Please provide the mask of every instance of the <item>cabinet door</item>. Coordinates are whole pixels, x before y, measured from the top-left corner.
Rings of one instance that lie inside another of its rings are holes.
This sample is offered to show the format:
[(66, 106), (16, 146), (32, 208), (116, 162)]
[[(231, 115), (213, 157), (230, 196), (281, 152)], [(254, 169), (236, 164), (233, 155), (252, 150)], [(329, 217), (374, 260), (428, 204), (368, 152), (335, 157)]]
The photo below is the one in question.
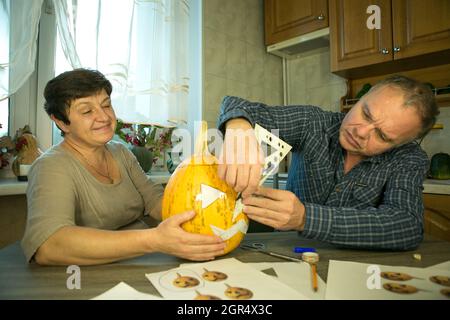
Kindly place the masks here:
[[(331, 71), (333, 72), (355, 68), (393, 60), (392, 49), (391, 0), (330, 0), (329, 4), (330, 8), (330, 39)], [(378, 5), (381, 10), (381, 29), (369, 29), (367, 26), (367, 21), (370, 16), (367, 12), (367, 8), (371, 5)]]
[(398, 59), (450, 49), (450, 1), (446, 0), (393, 0), (392, 6), (393, 12), (393, 32), (394, 59)]
[(328, 4), (327, 0), (265, 0), (265, 44), (270, 45), (293, 38), (297, 36), (328, 27)]
[(424, 215), (424, 226), (425, 232), (437, 238), (445, 240), (450, 241), (450, 195), (428, 194), (424, 194), (423, 197), (425, 210)]

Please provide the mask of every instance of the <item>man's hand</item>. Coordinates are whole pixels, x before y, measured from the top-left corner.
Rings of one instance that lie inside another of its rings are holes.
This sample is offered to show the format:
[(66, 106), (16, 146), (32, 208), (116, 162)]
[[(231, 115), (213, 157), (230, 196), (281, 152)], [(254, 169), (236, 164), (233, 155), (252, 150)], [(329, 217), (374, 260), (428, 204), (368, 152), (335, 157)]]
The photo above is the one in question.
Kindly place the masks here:
[(244, 198), (254, 193), (258, 188), (262, 170), (264, 165), (264, 154), (256, 139), (253, 128), (247, 120), (238, 118), (228, 121), (226, 125), (226, 132), (223, 146), (219, 159), (218, 174), (221, 179), (225, 181), (237, 192), (241, 192)]
[(249, 218), (258, 222), (272, 227), (278, 230), (293, 230), (302, 231), (305, 223), (305, 208), (302, 202), (298, 199), (296, 195), (289, 191), (260, 187), (254, 195), (243, 199), (244, 208), (243, 211), (247, 214)]

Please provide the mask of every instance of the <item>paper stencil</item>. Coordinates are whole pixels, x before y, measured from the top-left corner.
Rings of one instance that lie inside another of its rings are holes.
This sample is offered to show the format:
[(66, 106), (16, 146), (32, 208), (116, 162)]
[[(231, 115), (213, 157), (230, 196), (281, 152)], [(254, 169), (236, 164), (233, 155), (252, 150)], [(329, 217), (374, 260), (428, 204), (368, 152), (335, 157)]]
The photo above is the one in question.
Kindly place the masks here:
[[(171, 270), (157, 273), (146, 274), (146, 276), (165, 299), (183, 299), (187, 300), (198, 299), (203, 299), (206, 295), (224, 300), (248, 300), (252, 299), (275, 300), (307, 299), (307, 297), (281, 282), (277, 281), (273, 277), (257, 271), (253, 268), (233, 258), (204, 263), (184, 265)], [(196, 280), (190, 279), (182, 279), (181, 284), (183, 287), (173, 285), (175, 280), (181, 276), (196, 278)]]
[[(417, 268), (366, 264), (354, 262), (349, 262), (330, 260), (327, 283), (326, 299), (384, 299), (389, 300), (408, 299), (433, 300), (450, 298), (450, 270)], [(377, 277), (377, 270), (381, 271)]]
[(257, 140), (260, 145), (264, 142), (276, 150), (266, 157), (262, 177), (260, 181), (260, 186), (264, 183), (268, 176), (273, 175), (276, 171), (278, 167), (280, 162), (284, 159), (291, 149), (292, 147), (288, 144), (267, 130), (262, 127), (258, 124), (255, 125), (255, 135)]
[(92, 300), (162, 300), (162, 298), (149, 294), (138, 291), (133, 288), (124, 282), (120, 282), (119, 284), (108, 290), (102, 294), (96, 297), (92, 298)]

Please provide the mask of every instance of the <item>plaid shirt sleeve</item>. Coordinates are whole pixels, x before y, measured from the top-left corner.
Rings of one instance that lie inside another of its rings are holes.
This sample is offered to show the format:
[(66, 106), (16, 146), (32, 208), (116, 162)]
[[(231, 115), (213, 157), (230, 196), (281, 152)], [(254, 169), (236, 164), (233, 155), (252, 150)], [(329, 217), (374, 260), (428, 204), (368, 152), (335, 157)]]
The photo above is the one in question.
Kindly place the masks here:
[(391, 176), (386, 185), (382, 203), (377, 207), (370, 207), (362, 209), (358, 209), (347, 207), (332, 207), (324, 205), (309, 203), (305, 203), (305, 212), (306, 218), (304, 230), (301, 234), (306, 237), (320, 239), (344, 247), (398, 250), (411, 250), (417, 247), (423, 239), (423, 215), (422, 186), (425, 173), (428, 167), (428, 159), (421, 158), (415, 163), (409, 166), (402, 165), (401, 169)]
[(225, 123), (229, 120), (236, 118), (246, 118), (253, 126), (257, 123), (269, 131), (274, 130), (279, 130), (279, 137), (292, 146), (295, 151), (302, 143), (307, 131), (308, 120), (312, 109), (318, 107), (308, 106), (275, 106), (277, 107), (268, 106), (262, 103), (254, 102), (250, 102), (242, 98), (230, 96), (226, 96), (222, 101), (221, 110), (217, 124), (217, 126), (224, 134), (225, 130)]

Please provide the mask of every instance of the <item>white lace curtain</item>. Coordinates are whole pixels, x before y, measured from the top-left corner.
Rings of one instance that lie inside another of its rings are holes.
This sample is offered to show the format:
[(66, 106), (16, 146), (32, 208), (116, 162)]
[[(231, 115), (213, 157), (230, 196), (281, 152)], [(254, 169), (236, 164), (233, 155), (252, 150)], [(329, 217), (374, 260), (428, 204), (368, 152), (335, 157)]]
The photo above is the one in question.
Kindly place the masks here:
[(43, 0), (0, 0), (0, 101), (15, 93), (26, 81), (33, 72), (35, 67), (37, 45), (38, 27)]
[(189, 81), (188, 73), (189, 25), (189, 0), (53, 0), (57, 21), (59, 36), (64, 54), (71, 68), (82, 67), (96, 69), (103, 73), (113, 84), (112, 100), (118, 118), (128, 122), (168, 124), (172, 121), (187, 121)]

